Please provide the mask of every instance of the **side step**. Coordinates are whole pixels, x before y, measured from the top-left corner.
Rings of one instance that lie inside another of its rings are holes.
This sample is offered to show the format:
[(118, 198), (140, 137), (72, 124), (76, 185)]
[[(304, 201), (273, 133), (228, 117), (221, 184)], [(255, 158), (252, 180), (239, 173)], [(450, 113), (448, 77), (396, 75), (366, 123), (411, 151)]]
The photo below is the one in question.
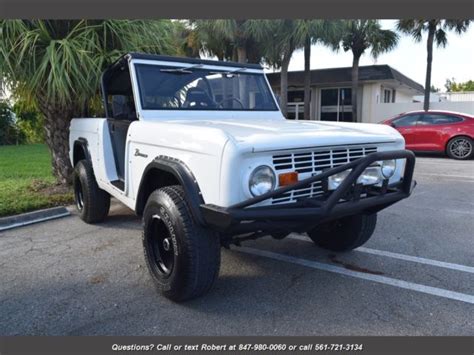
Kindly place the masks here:
[(124, 191), (124, 181), (120, 180), (113, 180), (115, 181), (111, 181), (111, 184), (116, 187), (122, 191)]

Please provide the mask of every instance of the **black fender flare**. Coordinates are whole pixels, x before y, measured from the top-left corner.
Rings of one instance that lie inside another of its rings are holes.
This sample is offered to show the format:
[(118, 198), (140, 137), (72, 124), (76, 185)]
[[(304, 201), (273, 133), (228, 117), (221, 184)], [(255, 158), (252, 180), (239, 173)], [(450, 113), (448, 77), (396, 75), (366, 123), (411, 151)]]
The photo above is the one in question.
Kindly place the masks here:
[(181, 160), (166, 156), (158, 156), (151, 162), (146, 167), (142, 175), (137, 195), (135, 211), (137, 215), (141, 215), (146, 201), (146, 178), (149, 171), (153, 169), (161, 170), (170, 174), (173, 175), (182, 187), (185, 193), (185, 197), (195, 221), (204, 226), (206, 225), (200, 209), (200, 205), (205, 203), (197, 181), (189, 167), (183, 162)]
[(88, 147), (88, 140), (82, 137), (78, 137), (80, 138), (76, 139), (73, 145), (73, 164), (74, 166), (77, 162), (75, 158), (75, 155), (76, 149), (80, 149), (83, 151), (85, 159), (91, 161), (92, 161), (90, 153)]

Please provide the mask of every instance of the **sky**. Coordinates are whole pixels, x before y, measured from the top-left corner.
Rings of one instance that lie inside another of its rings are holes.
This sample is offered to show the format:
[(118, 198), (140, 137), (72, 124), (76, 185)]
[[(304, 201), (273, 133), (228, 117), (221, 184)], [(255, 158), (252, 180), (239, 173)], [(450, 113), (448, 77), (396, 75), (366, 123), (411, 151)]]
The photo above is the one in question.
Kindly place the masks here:
[[(448, 45), (444, 48), (434, 46), (432, 73), (432, 84), (442, 91), (446, 91), (444, 85), (447, 79), (455, 78), (456, 82), (463, 82), (469, 80), (474, 80), (474, 22), (467, 32), (460, 36), (453, 32), (448, 33)], [(423, 37), (423, 41), (418, 43), (406, 35), (401, 35), (398, 45), (393, 51), (379, 56), (376, 61), (368, 54), (364, 54), (360, 61), (360, 65), (387, 64), (424, 86), (426, 70), (426, 36)], [(311, 56), (311, 69), (352, 66), (352, 53), (341, 50), (336, 53), (321, 45), (313, 45)], [(293, 54), (290, 64), (289, 71), (304, 70), (304, 63), (303, 50), (298, 50)], [(396, 20), (381, 20), (383, 29), (395, 29)]]

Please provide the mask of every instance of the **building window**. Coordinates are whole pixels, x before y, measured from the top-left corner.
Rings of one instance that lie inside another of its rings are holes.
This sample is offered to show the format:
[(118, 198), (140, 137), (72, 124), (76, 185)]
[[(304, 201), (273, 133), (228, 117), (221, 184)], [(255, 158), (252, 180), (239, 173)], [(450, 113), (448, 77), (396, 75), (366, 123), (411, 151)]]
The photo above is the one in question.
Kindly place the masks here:
[(294, 102), (304, 102), (304, 91), (300, 90), (290, 90), (292, 91), (288, 91), (288, 101), (289, 103)]
[[(304, 120), (304, 100), (305, 102), (304, 94), (304, 90), (289, 90), (288, 93), (288, 103), (287, 118), (294, 120)], [(311, 102), (311, 96), (308, 101)]]
[(397, 90), (393, 89), (392, 94), (392, 103), (395, 103), (396, 99), (396, 91)]
[(384, 89), (383, 102), (384, 103), (390, 103), (391, 101), (392, 94), (392, 90), (386, 89)]
[(351, 92), (351, 88), (332, 88), (330, 89), (321, 89), (320, 119), (323, 121), (341, 121), (352, 122), (352, 111)]

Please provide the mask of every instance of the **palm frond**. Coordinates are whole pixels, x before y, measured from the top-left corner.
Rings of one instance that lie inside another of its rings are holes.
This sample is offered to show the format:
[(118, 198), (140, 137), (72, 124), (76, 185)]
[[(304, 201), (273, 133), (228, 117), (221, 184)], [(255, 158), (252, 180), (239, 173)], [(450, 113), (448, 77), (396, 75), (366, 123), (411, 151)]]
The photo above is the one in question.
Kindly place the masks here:
[(83, 100), (97, 93), (100, 74), (106, 65), (117, 59), (122, 54), (129, 51), (144, 51), (154, 53), (174, 53), (174, 48), (171, 36), (173, 25), (171, 21), (129, 20), (2, 20), (0, 24), (0, 74), (8, 83), (12, 89), (32, 98), (39, 95), (45, 96), (50, 104), (68, 105)]
[(389, 51), (396, 47), (399, 37), (396, 32), (389, 30), (382, 29), (379, 20), (349, 20), (345, 22), (342, 37), (342, 46), (345, 51), (351, 50), (356, 57), (359, 57), (368, 50), (370, 50), (371, 55), (375, 58), (382, 53)]

